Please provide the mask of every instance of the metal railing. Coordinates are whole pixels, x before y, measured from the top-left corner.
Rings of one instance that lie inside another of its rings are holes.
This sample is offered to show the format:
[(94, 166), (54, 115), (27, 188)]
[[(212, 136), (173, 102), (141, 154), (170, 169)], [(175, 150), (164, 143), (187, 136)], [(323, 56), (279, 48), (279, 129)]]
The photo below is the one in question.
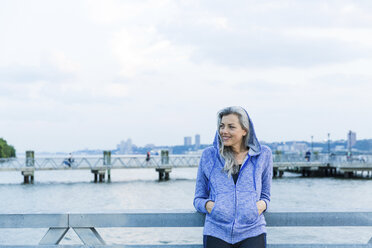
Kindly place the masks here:
[[(200, 155), (170, 155), (166, 158), (159, 156), (152, 156), (150, 160), (146, 162), (146, 156), (140, 155), (112, 155), (109, 164), (105, 164), (103, 156), (87, 156), (81, 157), (77, 156), (72, 159), (71, 166), (66, 166), (65, 162), (67, 158), (65, 157), (37, 157), (33, 159), (34, 162), (32, 167), (34, 170), (79, 169), (90, 169), (92, 170), (103, 167), (111, 169), (130, 168), (159, 168), (170, 167), (174, 168), (197, 167), (200, 159)], [(279, 155), (273, 155), (274, 167), (314, 167), (330, 165), (336, 167), (355, 167), (371, 167), (372, 163), (372, 155), (361, 155), (353, 156), (350, 160), (345, 156), (338, 155), (336, 156), (329, 156), (325, 154), (320, 155), (317, 157), (313, 155), (308, 163), (304, 157), (297, 154), (283, 154)], [(19, 157), (21, 158), (4, 159), (0, 159), (0, 170), (22, 170), (27, 167), (25, 157)]]
[[(49, 228), (47, 232), (38, 245), (23, 245), (17, 247), (124, 247), (163, 248), (167, 247), (190, 248), (202, 248), (202, 244), (162, 244), (146, 245), (142, 244), (134, 245), (107, 245), (95, 228), (128, 227), (147, 227), (151, 228), (158, 227), (202, 227), (204, 223), (205, 215), (192, 211), (140, 211), (134, 210), (123, 213), (89, 214), (0, 214), (0, 228)], [(264, 214), (268, 227), (324, 227), (357, 226), (372, 226), (372, 212), (268, 212)], [(318, 248), (335, 247), (354, 248), (359, 247), (372, 248), (372, 237), (367, 244), (268, 244), (268, 248)], [(84, 245), (71, 245), (57, 246), (70, 228), (74, 230)], [(12, 247), (7, 244), (6, 247)]]
[[(161, 156), (152, 156), (150, 160), (146, 162), (146, 156), (140, 155), (129, 155), (125, 156), (112, 156), (110, 166), (104, 166), (104, 161), (103, 157), (93, 156), (77, 157), (73, 157), (73, 161), (71, 164), (71, 169), (94, 169), (102, 166), (112, 168), (157, 168), (169, 166), (174, 167), (197, 167), (199, 163), (200, 157), (199, 155), (172, 155), (166, 158), (166, 162)], [(56, 157), (50, 158), (36, 157), (34, 160), (34, 166), (35, 170), (62, 169), (66, 169), (68, 168), (64, 162), (66, 161), (66, 157)], [(0, 159), (0, 170), (20, 170), (26, 167), (26, 159), (24, 158)]]
[[(368, 154), (354, 155), (350, 157), (345, 156), (347, 155), (321, 153), (319, 154), (311, 154), (310, 159), (311, 163), (312, 162), (331, 163), (335, 164), (342, 163), (371, 163), (372, 161), (372, 155)], [(294, 153), (296, 154), (273, 154), (273, 158), (274, 162), (300, 162), (307, 161), (305, 157), (305, 154), (300, 154)]]

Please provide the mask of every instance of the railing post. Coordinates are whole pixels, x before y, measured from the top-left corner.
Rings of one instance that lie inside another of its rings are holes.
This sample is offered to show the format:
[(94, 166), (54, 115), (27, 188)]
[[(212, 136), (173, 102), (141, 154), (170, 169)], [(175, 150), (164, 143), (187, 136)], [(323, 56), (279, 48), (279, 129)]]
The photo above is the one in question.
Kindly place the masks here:
[(168, 180), (169, 178), (169, 174), (172, 170), (172, 169), (169, 165), (169, 151), (167, 150), (161, 150), (161, 168), (156, 168), (156, 170), (159, 174), (159, 180), (162, 180), (164, 177), (164, 180)]
[(24, 183), (26, 184), (35, 182), (34, 181), (34, 176), (35, 164), (35, 160), (34, 151), (26, 151), (26, 158), (25, 162), (26, 166), (25, 168), (22, 168), (22, 172), (21, 172), (24, 177)]
[(96, 183), (97, 181), (102, 182), (106, 181), (105, 180), (105, 175), (107, 170), (108, 176), (108, 181), (110, 181), (111, 177), (110, 178), (111, 160), (111, 151), (103, 151), (103, 164), (100, 166), (94, 167), (91, 171), (94, 175), (94, 182)]
[(111, 168), (111, 151), (104, 151), (103, 154), (104, 158), (103, 156), (103, 162), (104, 166), (108, 167), (107, 168), (107, 172), (108, 182), (112, 181), (111, 180), (111, 172), (110, 174)]
[(80, 239), (84, 244), (85, 245), (104, 245), (106, 244), (102, 237), (99, 234), (94, 227), (89, 227), (91, 228), (85, 227), (73, 227), (73, 229)]
[(372, 245), (372, 236), (368, 242), (369, 245)]
[(164, 165), (168, 165), (169, 163), (169, 151), (167, 150), (161, 150), (161, 164)]
[(69, 229), (69, 227), (65, 227), (65, 228), (62, 227), (58, 228), (50, 227), (48, 231), (39, 243), (39, 245), (57, 245), (62, 240)]

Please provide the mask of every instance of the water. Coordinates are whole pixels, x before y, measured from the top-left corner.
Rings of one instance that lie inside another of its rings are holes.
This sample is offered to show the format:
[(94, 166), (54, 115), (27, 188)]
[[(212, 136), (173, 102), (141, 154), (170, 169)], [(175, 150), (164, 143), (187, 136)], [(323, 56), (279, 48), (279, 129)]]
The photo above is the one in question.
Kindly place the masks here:
[[(129, 209), (193, 209), (193, 201), (196, 173), (197, 168), (179, 168), (172, 171), (170, 180), (166, 182), (158, 182), (158, 175), (154, 169), (137, 169), (111, 170), (112, 183), (96, 184), (92, 182), (94, 176), (87, 170), (65, 171), (36, 171), (34, 185), (23, 185), (20, 172), (0, 172), (0, 213), (104, 213), (119, 212)], [(270, 211), (274, 212), (285, 211), (372, 211), (372, 179), (312, 178), (302, 178), (295, 174), (286, 173), (284, 178), (277, 178), (273, 180)], [(311, 227), (305, 228), (291, 227), (279, 228), (268, 228), (268, 243), (367, 243), (372, 234), (372, 228), (359, 227), (325, 228)], [(149, 228), (105, 228), (98, 230), (108, 244), (159, 243), (202, 243), (202, 228), (152, 228), (150, 233)], [(47, 229), (0, 229), (0, 244), (37, 244), (45, 233)], [(61, 244), (76, 244), (80, 241), (71, 229)]]

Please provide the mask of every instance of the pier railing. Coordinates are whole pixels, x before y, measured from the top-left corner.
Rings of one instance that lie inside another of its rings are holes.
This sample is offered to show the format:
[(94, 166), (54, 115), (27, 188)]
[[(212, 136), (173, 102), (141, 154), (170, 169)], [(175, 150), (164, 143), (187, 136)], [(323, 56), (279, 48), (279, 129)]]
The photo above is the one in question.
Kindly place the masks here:
[[(110, 163), (108, 164), (104, 162), (104, 157), (100, 156), (74, 156), (70, 166), (66, 166), (66, 157), (37, 157), (33, 158), (33, 168), (36, 170), (74, 169), (93, 169), (104, 166), (114, 169), (125, 168), (158, 168), (166, 166), (170, 166), (174, 168), (181, 167), (197, 167), (200, 160), (200, 155), (170, 155), (166, 157), (166, 161), (164, 161), (164, 157), (158, 156), (152, 156), (150, 160), (146, 161), (146, 156), (140, 155), (113, 155), (110, 159)], [(354, 156), (353, 159), (347, 160), (347, 156), (336, 156), (329, 158), (329, 155), (322, 155), (317, 158), (312, 158), (308, 162), (303, 156), (293, 155), (282, 155), (278, 156), (274, 155), (274, 167), (285, 167), (288, 165), (306, 164), (308, 166), (315, 166), (331, 164), (334, 166), (339, 166), (347, 164), (350, 165), (372, 164), (372, 155)], [(27, 166), (25, 157), (16, 158), (6, 159), (0, 158), (0, 170), (21, 170)]]
[[(33, 183), (34, 179), (35, 171), (42, 170), (90, 170), (94, 175), (94, 182), (104, 182), (107, 174), (107, 180), (111, 182), (111, 170), (116, 169), (139, 168), (154, 168), (159, 175), (159, 180), (169, 180), (169, 175), (173, 168), (184, 168), (197, 167), (200, 160), (200, 155), (168, 155), (168, 153), (162, 153), (161, 156), (152, 156), (151, 158), (141, 155), (111, 156), (111, 151), (104, 151), (103, 157), (92, 156), (78, 157), (55, 157), (53, 158), (35, 157), (33, 151), (26, 151), (26, 157), (22, 158), (4, 159), (0, 159), (0, 171), (20, 171), (24, 178), (24, 183)], [(371, 177), (372, 171), (372, 156), (365, 155), (357, 157), (349, 157), (347, 161), (347, 156), (331, 157), (327, 156), (328, 160), (321, 159), (308, 161), (303, 157), (286, 157), (284, 160), (283, 157), (274, 156), (273, 173), (274, 177), (279, 176), (281, 178), (285, 171), (300, 173), (304, 176), (338, 176), (351, 177), (358, 176), (363, 177), (365, 173), (367, 177)]]
[[(125, 156), (112, 156), (108, 165), (104, 163), (104, 157), (92, 156), (73, 157), (71, 167), (65, 165), (66, 157), (37, 157), (33, 159), (33, 169), (38, 170), (72, 169), (93, 169), (103, 166), (113, 168), (158, 168), (166, 166), (179, 167), (197, 167), (200, 159), (200, 155), (170, 155), (164, 162), (164, 157), (158, 156), (152, 156), (150, 160), (146, 161), (146, 156), (140, 155), (127, 155)], [(0, 170), (20, 170), (23, 168), (27, 167), (25, 158), (0, 159)]]
[[(150, 228), (159, 227), (203, 227), (205, 215), (192, 211), (134, 211), (136, 210), (123, 213), (85, 214), (0, 214), (0, 228), (48, 228), (47, 232), (38, 245), (24, 245), (16, 247), (124, 247), (163, 248), (167, 247), (190, 248), (203, 248), (202, 244), (162, 244), (146, 245), (142, 244), (132, 245), (107, 245), (95, 228), (123, 227), (121, 228), (146, 227)], [(321, 227), (364, 226), (372, 227), (372, 212), (269, 212), (264, 214), (268, 227)], [(317, 248), (336, 247), (351, 248), (372, 247), (372, 238), (365, 244), (268, 244), (268, 248)], [(58, 245), (70, 228), (74, 230), (84, 245)], [(12, 247), (11, 245), (0, 245), (0, 247)]]

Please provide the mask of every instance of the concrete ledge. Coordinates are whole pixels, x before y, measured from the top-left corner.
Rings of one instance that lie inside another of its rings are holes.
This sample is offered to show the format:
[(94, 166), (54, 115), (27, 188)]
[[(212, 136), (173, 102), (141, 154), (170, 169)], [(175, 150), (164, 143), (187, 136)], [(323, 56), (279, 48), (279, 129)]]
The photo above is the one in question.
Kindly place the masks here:
[(68, 227), (68, 214), (0, 214), (0, 228), (40, 228), (61, 227)]
[(274, 213), (268, 212), (269, 213), (264, 213), (267, 224), (267, 226), (372, 226), (372, 212), (278, 212)]
[[(36, 245), (14, 245), (16, 246), (8, 245), (0, 245), (0, 248), (10, 247), (13, 248), (41, 248), (39, 247), (46, 248), (89, 248), (95, 247), (114, 248), (169, 248), (173, 247), (178, 248), (203, 248), (203, 244), (163, 244), (155, 245), (141, 244), (136, 245), (93, 245), (95, 246), (87, 245), (44, 245), (40, 246)], [(268, 244), (267, 247), (270, 248), (372, 248), (372, 245), (364, 244)]]
[[(65, 214), (0, 214), (0, 228), (52, 228), (67, 228), (90, 229), (94, 234), (96, 228), (125, 227), (201, 227), (204, 225), (205, 215), (192, 210), (130, 210), (123, 213), (117, 213)], [(350, 226), (372, 226), (372, 212), (272, 212), (266, 212), (265, 216), (268, 227), (311, 226), (321, 227)], [(350, 248), (372, 248), (372, 238), (368, 244), (270, 244), (266, 247), (273, 248), (325, 248), (329, 247)], [(140, 244), (136, 245), (94, 245), (94, 247), (122, 247), (162, 248), (166, 247), (201, 248), (202, 244), (169, 244), (145, 245)], [(6, 245), (0, 245), (1, 247), (93, 247), (90, 245), (47, 245), (42, 246), (34, 245), (20, 245), (16, 246)]]
[(151, 213), (131, 213), (109, 214), (70, 214), (69, 223), (71, 227), (95, 227), (99, 228), (106, 227), (202, 227), (204, 224), (205, 215), (203, 214), (194, 212), (186, 213), (178, 212), (180, 213), (160, 213), (155, 212)]
[[(204, 223), (205, 215), (192, 210), (129, 210), (125, 212), (118, 213), (60, 214), (0, 214), (0, 228), (38, 228), (61, 227), (95, 227), (99, 228), (112, 227), (203, 227)], [(316, 227), (355, 226), (372, 226), (372, 212), (268, 212), (264, 214), (268, 227), (312, 226)]]

